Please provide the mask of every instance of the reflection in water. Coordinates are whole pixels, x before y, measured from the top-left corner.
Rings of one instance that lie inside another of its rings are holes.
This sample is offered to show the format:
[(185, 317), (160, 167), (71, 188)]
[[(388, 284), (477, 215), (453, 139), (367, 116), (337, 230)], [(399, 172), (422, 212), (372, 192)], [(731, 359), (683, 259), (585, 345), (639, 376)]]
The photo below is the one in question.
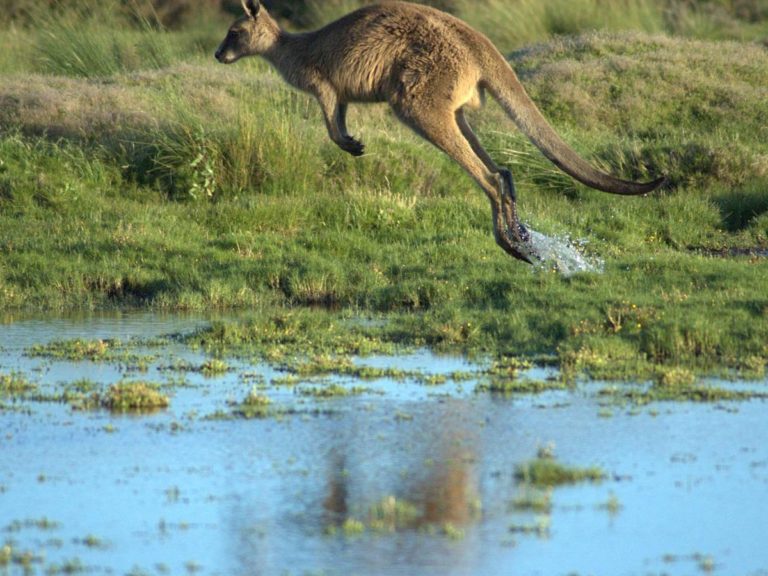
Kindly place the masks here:
[[(360, 573), (369, 574), (420, 573), (416, 568), (431, 564), (448, 568), (471, 564), (474, 548), (465, 534), (483, 518), (480, 512), (478, 433), (467, 421), (477, 422), (476, 414), (465, 419), (456, 416), (464, 410), (475, 411), (473, 404), (457, 402), (419, 421), (397, 423), (389, 414), (382, 421), (368, 423), (369, 413), (350, 412), (342, 419), (325, 422), (311, 438), (296, 436), (284, 448), (287, 460), (298, 468), (286, 471), (281, 481), (260, 493), (238, 493), (238, 503), (230, 511), (228, 520), (239, 564), (239, 574), (268, 574), (286, 554), (307, 570), (331, 574)], [(393, 571), (392, 561), (396, 556), (398, 566), (413, 566), (414, 572)], [(301, 541), (300, 551), (295, 546), (297, 540)], [(309, 454), (312, 461), (303, 461)]]
[(460, 526), (477, 519), (480, 507), (469, 461), (463, 458), (452, 458), (441, 465), (437, 465), (434, 472), (426, 483), (422, 487), (424, 510), (424, 522), (429, 525), (444, 525), (448, 524)]
[[(343, 446), (337, 446), (329, 452), (327, 463), (327, 484), (322, 505), (326, 513), (327, 524), (340, 527), (352, 518), (356, 518), (369, 528), (390, 531), (409, 529), (438, 529), (463, 526), (478, 519), (481, 507), (472, 462), (476, 459), (471, 449), (458, 439), (459, 433), (449, 427), (437, 426), (436, 431), (439, 436), (429, 444), (437, 444), (438, 448), (427, 459), (415, 460), (408, 463), (409, 471), (396, 477), (377, 494), (354, 487), (356, 483), (365, 484), (365, 478), (359, 478), (349, 470), (346, 464), (349, 457)], [(350, 503), (350, 494), (361, 494), (362, 502)], [(357, 471), (367, 475), (361, 468), (353, 467)]]
[(328, 512), (327, 519), (328, 524), (341, 525), (348, 516), (349, 510), (349, 490), (348, 486), (349, 478), (346, 466), (346, 458), (344, 454), (340, 452), (338, 448), (335, 448), (329, 453), (328, 464), (327, 496), (323, 502), (323, 508)]

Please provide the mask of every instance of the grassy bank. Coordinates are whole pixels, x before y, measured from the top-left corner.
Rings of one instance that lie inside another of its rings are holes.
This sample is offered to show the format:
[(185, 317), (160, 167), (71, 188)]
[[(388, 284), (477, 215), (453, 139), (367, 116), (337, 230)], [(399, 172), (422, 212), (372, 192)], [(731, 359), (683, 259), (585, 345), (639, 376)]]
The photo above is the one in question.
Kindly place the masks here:
[[(566, 277), (513, 262), (493, 243), (488, 203), (461, 169), (397, 124), (384, 107), (352, 107), (349, 128), (366, 142), (368, 155), (354, 160), (329, 143), (315, 102), (286, 88), (265, 64), (251, 60), (228, 68), (212, 62), (210, 32), (161, 31), (146, 23), (110, 38), (112, 58), (98, 74), (80, 73), (71, 54), (60, 62), (20, 60), (3, 66), (0, 87), (0, 310), (67, 310), (138, 307), (173, 310), (239, 309), (255, 315), (254, 323), (220, 328), (219, 333), (253, 346), (264, 326), (289, 326), (307, 349), (327, 341), (340, 348), (353, 337), (463, 351), (550, 357), (567, 369), (598, 377), (653, 373), (660, 364), (686, 364), (705, 371), (730, 367), (755, 376), (763, 372), (768, 354), (768, 263), (763, 255), (768, 245), (768, 101), (763, 83), (768, 74), (768, 53), (758, 44), (685, 40), (662, 35), (594, 33), (531, 45), (512, 54), (512, 62), (531, 94), (567, 141), (593, 162), (628, 179), (668, 173), (671, 186), (648, 198), (617, 198), (582, 188), (553, 168), (515, 129), (493, 102), (471, 120), (497, 161), (511, 167), (517, 178), (522, 219), (538, 231), (587, 240), (587, 250), (605, 259), (605, 273)], [(387, 320), (350, 328), (336, 319), (362, 316)], [(103, 29), (93, 42), (107, 41)], [(3, 39), (21, 32), (8, 28)]]

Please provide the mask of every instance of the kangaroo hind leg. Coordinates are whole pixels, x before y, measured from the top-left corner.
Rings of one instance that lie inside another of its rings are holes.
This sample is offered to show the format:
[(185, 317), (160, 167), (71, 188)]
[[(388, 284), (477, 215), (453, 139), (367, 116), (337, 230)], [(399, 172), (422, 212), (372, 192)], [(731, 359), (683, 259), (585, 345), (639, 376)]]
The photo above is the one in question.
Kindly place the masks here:
[[(494, 234), (497, 244), (508, 253), (516, 258), (529, 262), (529, 257), (519, 249), (519, 245), (510, 236), (505, 219), (502, 201), (503, 183), (495, 166), (482, 148), (478, 146), (482, 152), (478, 153), (464, 135), (459, 125), (459, 114), (447, 111), (436, 110), (426, 106), (422, 107), (409, 106), (407, 110), (394, 105), (394, 110), (402, 121), (453, 159), (477, 182), (490, 200), (493, 218)], [(494, 168), (488, 166), (481, 156), (482, 154)]]
[(463, 110), (459, 108), (456, 112), (456, 121), (464, 137), (469, 143), (475, 153), (483, 162), (489, 170), (495, 173), (500, 180), (502, 207), (507, 231), (516, 242), (527, 242), (530, 238), (529, 233), (519, 220), (517, 216), (516, 203), (516, 191), (511, 172), (506, 167), (499, 168), (480, 143), (477, 137), (466, 119)]

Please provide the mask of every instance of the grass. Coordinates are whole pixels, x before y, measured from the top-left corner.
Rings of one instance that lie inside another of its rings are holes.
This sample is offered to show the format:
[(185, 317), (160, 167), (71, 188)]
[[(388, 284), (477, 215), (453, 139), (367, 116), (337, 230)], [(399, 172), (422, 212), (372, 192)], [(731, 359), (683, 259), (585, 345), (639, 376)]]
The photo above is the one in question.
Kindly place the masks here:
[(121, 382), (109, 386), (101, 401), (102, 406), (113, 412), (149, 412), (168, 407), (169, 403), (169, 398), (158, 390), (155, 384), (144, 382)]
[(364, 387), (356, 386), (351, 387), (340, 384), (333, 383), (331, 384), (316, 386), (307, 386), (298, 388), (297, 391), (299, 395), (317, 398), (323, 398), (325, 399), (339, 397), (345, 397), (359, 395), (368, 393), (372, 390)]
[(627, 400), (634, 404), (643, 405), (651, 402), (680, 401), (717, 403), (732, 401), (740, 401), (754, 399), (768, 399), (768, 393), (762, 390), (747, 390), (724, 386), (702, 383), (690, 371), (683, 369), (673, 368), (668, 371), (661, 373), (649, 387), (635, 387), (620, 389), (615, 387), (602, 389), (601, 394), (606, 397), (612, 397), (622, 401)]
[(493, 379), (487, 382), (482, 382), (477, 385), (475, 389), (476, 392), (488, 392), (498, 394), (524, 394), (539, 393), (552, 390), (558, 390), (566, 388), (566, 384), (560, 380), (539, 380), (527, 379), (513, 380)]
[(594, 467), (583, 468), (567, 466), (556, 461), (553, 457), (545, 456), (540, 456), (534, 459), (516, 466), (515, 471), (515, 478), (522, 483), (539, 489), (583, 482), (599, 482), (605, 478), (605, 474), (601, 469)]
[[(429, 504), (415, 502), (389, 495), (368, 507), (367, 511), (362, 515), (364, 521), (351, 516), (340, 519), (337, 523), (328, 525), (325, 530), (327, 535), (332, 536), (340, 534), (346, 537), (357, 537), (367, 532), (378, 534), (390, 534), (418, 530), (432, 534), (438, 534), (450, 540), (461, 540), (464, 536), (464, 530), (451, 521), (447, 521), (435, 523), (431, 516), (435, 514), (434, 510), (428, 511)], [(479, 514), (479, 509), (477, 503), (467, 503), (470, 518), (476, 518)]]
[(8, 398), (13, 399), (22, 398), (36, 390), (37, 386), (26, 378), (23, 374), (14, 372), (7, 374), (0, 373), (0, 398)]
[[(358, 366), (298, 366), (314, 355), (340, 358), (425, 345), (440, 350), (557, 363), (568, 378), (652, 378), (661, 367), (682, 366), (696, 374), (728, 368), (759, 376), (765, 370), (768, 335), (768, 261), (759, 255), (768, 245), (768, 140), (766, 132), (768, 55), (758, 44), (685, 39), (657, 33), (675, 31), (650, 0), (632, 2), (624, 20), (583, 0), (575, 12), (552, 3), (520, 3), (517, 12), (544, 10), (537, 41), (554, 32), (578, 32), (582, 27), (643, 29), (652, 32), (593, 33), (555, 38), (519, 49), (511, 58), (524, 84), (560, 133), (593, 163), (629, 179), (667, 173), (671, 186), (648, 198), (619, 199), (584, 189), (555, 170), (513, 127), (494, 103), (470, 118), (492, 155), (515, 172), (523, 221), (545, 233), (587, 240), (588, 251), (605, 259), (605, 271), (566, 278), (511, 261), (493, 242), (487, 202), (461, 169), (401, 127), (382, 106), (351, 108), (349, 126), (367, 142), (367, 156), (350, 159), (328, 142), (315, 102), (286, 88), (263, 63), (248, 60), (231, 67), (216, 65), (208, 53), (215, 42), (210, 28), (168, 31), (142, 19), (114, 34), (122, 15), (110, 15), (96, 32), (89, 17), (75, 11), (30, 31), (42, 54), (61, 54), (63, 64), (19, 61), (0, 63), (0, 300), (0, 311), (141, 308), (182, 311), (249, 310), (250, 320), (216, 325), (194, 337), (207, 347), (244, 348), (300, 370), (364, 374)], [(104, 52), (109, 70), (87, 65), (83, 74), (70, 66)], [(83, 29), (83, 42), (115, 41), (115, 49), (77, 43), (65, 35)], [(759, 20), (741, 23), (732, 37), (742, 39), (760, 28)], [(12, 45), (23, 30), (17, 26), (0, 32), (0, 44)], [(487, 14), (501, 22), (508, 11), (488, 0)], [(129, 49), (155, 51), (157, 57), (128, 58)], [(471, 20), (463, 2), (456, 0), (447, 7)], [(347, 9), (347, 4), (330, 2), (311, 10)], [(60, 351), (97, 357), (101, 351)], [(287, 359), (302, 346), (303, 360)]]
[(265, 418), (274, 415), (274, 411), (271, 406), (272, 402), (268, 397), (260, 393), (256, 389), (252, 389), (244, 399), (239, 403), (233, 405), (232, 413), (236, 416), (248, 419), (257, 418)]
[[(624, 0), (620, 2), (602, 2), (598, 0), (517, 0), (510, 2), (499, 0), (432, 0), (425, 3), (451, 12), (483, 31), (504, 51), (529, 43), (550, 38), (555, 35), (572, 35), (594, 30), (607, 30), (614, 31), (639, 30), (649, 33), (663, 32), (682, 36), (715, 39), (761, 40), (766, 37), (768, 28), (765, 21), (768, 10), (759, 0), (748, 0), (737, 2), (725, 2), (721, 0), (706, 0), (695, 2), (672, 0)], [(368, 2), (363, 0), (287, 0), (274, 7), (273, 14), (287, 18), (294, 27), (309, 28), (318, 27)]]

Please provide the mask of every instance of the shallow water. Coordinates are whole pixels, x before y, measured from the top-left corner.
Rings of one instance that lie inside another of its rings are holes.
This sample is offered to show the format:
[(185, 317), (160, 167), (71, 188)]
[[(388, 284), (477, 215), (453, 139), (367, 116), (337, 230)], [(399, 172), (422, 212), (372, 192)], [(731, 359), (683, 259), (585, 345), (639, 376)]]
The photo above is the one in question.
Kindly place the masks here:
[[(572, 390), (506, 397), (474, 392), (475, 379), (431, 387), (415, 381), (379, 380), (362, 384), (373, 389), (362, 395), (321, 400), (299, 396), (289, 387), (268, 384), (278, 373), (273, 367), (227, 360), (232, 370), (215, 378), (186, 373), (184, 386), (173, 385), (170, 409), (150, 415), (129, 416), (100, 411), (77, 412), (62, 404), (6, 401), (0, 418), (0, 573), (24, 573), (18, 562), (2, 567), (3, 544), (32, 553), (31, 574), (68, 562), (94, 574), (328, 574), (359, 575), (742, 574), (768, 574), (768, 536), (764, 529), (768, 500), (768, 431), (764, 401), (715, 404), (665, 403), (636, 408), (602, 405), (595, 383)], [(64, 320), (21, 320), (0, 327), (0, 374), (21, 370), (44, 389), (86, 377), (106, 384), (134, 375), (128, 365), (54, 361), (24, 356), (30, 346), (58, 338), (127, 338), (193, 330), (206, 320), (141, 314)], [(600, 466), (609, 476), (604, 482), (555, 488), (549, 514), (518, 511), (511, 504), (524, 491), (513, 470), (551, 442), (559, 462), (577, 466)], [(274, 405), (294, 408), (294, 415), (252, 420), (205, 418), (247, 395), (260, 373)], [(368, 521), (370, 508), (393, 497), (420, 510), (420, 519), (398, 530), (344, 531), (345, 519)], [(480, 368), (464, 360), (421, 352), (403, 357), (358, 359), (362, 363), (422, 369), (433, 375)], [(175, 344), (151, 352), (157, 355), (141, 378), (162, 382), (179, 375), (157, 369), (180, 358), (199, 363), (205, 356)]]

